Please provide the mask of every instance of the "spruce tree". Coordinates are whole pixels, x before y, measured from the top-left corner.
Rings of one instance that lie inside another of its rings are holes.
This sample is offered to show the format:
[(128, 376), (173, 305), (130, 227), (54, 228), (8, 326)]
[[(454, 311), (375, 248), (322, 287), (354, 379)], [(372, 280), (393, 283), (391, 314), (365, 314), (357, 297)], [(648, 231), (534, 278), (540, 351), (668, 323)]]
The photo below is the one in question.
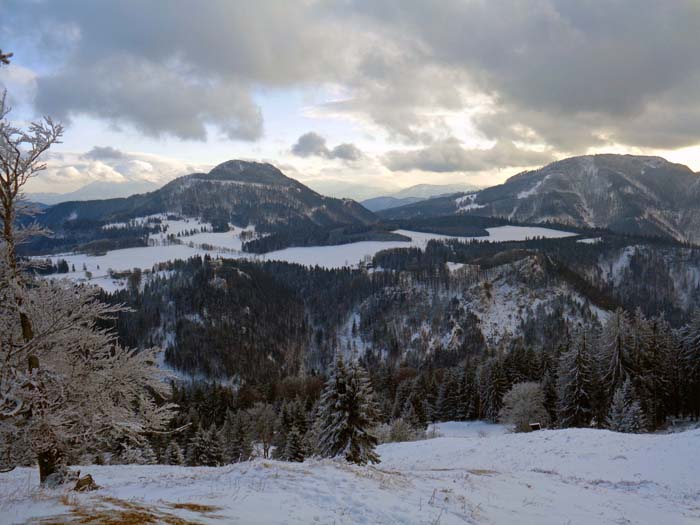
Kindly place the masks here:
[(347, 461), (358, 464), (379, 463), (379, 458), (375, 451), (378, 439), (370, 432), (377, 422), (377, 410), (371, 385), (365, 372), (356, 362), (347, 367), (339, 357), (322, 394), (319, 416), (321, 422), (318, 449), (321, 456), (328, 457), (344, 457)]
[(640, 433), (645, 431), (646, 423), (641, 406), (635, 395), (631, 381), (627, 380), (622, 387), (618, 388), (614, 395), (608, 420), (608, 427), (612, 430), (619, 432), (632, 433)]
[(303, 462), (305, 458), (304, 451), (303, 440), (302, 436), (296, 427), (294, 425), (287, 435), (287, 440), (282, 459), (292, 462)]
[(593, 385), (591, 360), (589, 352), (589, 338), (587, 333), (582, 330), (575, 336), (571, 349), (564, 353), (560, 357), (558, 379), (558, 420), (561, 427), (585, 427), (589, 425), (593, 414), (591, 404)]
[(685, 394), (686, 412), (696, 419), (700, 416), (700, 309), (695, 311), (689, 324), (683, 329), (681, 337), (682, 353), (682, 360), (681, 364), (685, 388)]
[(165, 464), (172, 465), (184, 465), (185, 461), (182, 449), (176, 441), (170, 441), (163, 454), (163, 460)]
[(227, 443), (228, 459), (232, 462), (237, 462), (248, 461), (251, 457), (253, 453), (253, 446), (249, 426), (247, 421), (242, 411), (238, 411), (232, 419), (231, 424), (230, 440)]
[(604, 324), (598, 341), (599, 347), (602, 377), (601, 384), (605, 398), (606, 405), (609, 405), (615, 392), (632, 374), (632, 354), (634, 346), (634, 339), (632, 335), (632, 328), (629, 314), (619, 307)]

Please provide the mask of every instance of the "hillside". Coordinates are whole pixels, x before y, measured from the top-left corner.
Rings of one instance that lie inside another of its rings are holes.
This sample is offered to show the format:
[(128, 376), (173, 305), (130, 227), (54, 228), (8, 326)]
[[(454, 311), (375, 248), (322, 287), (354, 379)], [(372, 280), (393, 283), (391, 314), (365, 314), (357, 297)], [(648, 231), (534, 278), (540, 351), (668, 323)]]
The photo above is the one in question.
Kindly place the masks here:
[(420, 202), (381, 213), (381, 217), (394, 219), (454, 214), (468, 214), (499, 217), (526, 223), (541, 223), (548, 222), (581, 227), (608, 228), (617, 232), (640, 235), (664, 236), (683, 241), (700, 242), (700, 177), (685, 166), (669, 162), (659, 157), (605, 154), (575, 157), (552, 163), (538, 170), (524, 172), (510, 178), (503, 184), (469, 194), (462, 194)]
[[(244, 228), (253, 224), (257, 232), (265, 234), (284, 234), (285, 238), (278, 241), (277, 245), (303, 244), (320, 237), (328, 237), (326, 230), (333, 228), (350, 228), (352, 234), (363, 233), (367, 238), (371, 236), (371, 226), (378, 221), (374, 214), (352, 200), (329, 198), (316, 193), (297, 181), (285, 176), (280, 170), (269, 164), (232, 160), (216, 166), (208, 173), (195, 173), (178, 178), (155, 191), (126, 198), (65, 202), (48, 208), (36, 219), (54, 232), (54, 239), (35, 241), (33, 253), (41, 253), (53, 249), (65, 249), (101, 239), (119, 237), (143, 238), (145, 232), (141, 230), (134, 231), (106, 232), (102, 227), (108, 224), (156, 214), (170, 214), (197, 219), (213, 224), (216, 231), (227, 230), (230, 224)], [(133, 240), (125, 247), (144, 245)], [(344, 231), (335, 235), (342, 240)]]
[(578, 524), (591, 523), (694, 523), (699, 520), (700, 474), (692, 461), (700, 435), (699, 430), (663, 435), (630, 435), (590, 429), (551, 430), (525, 434), (505, 434), (501, 426), (476, 423), (440, 423), (438, 430), (449, 436), (414, 442), (385, 444), (377, 448), (383, 462), (373, 467), (359, 467), (340, 461), (311, 459), (302, 464), (259, 459), (218, 468), (153, 465), (86, 466), (79, 469), (91, 473), (102, 488), (94, 493), (65, 495), (65, 489), (35, 489), (37, 471), (23, 468), (0, 477), (0, 503), (5, 523), (22, 523), (43, 518), (42, 523), (91, 523), (108, 516), (113, 524), (136, 516), (141, 522), (282, 524), (335, 523), (429, 524), (500, 523)]

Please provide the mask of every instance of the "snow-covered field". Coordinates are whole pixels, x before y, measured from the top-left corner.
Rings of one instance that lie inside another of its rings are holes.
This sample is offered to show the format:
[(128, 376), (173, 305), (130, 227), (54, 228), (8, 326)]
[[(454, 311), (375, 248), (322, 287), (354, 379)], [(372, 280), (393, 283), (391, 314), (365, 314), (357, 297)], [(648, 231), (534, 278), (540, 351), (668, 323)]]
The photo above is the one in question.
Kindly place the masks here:
[[(241, 232), (255, 230), (252, 226), (245, 229), (236, 228), (226, 233), (203, 232), (179, 238), (182, 244), (167, 244), (167, 235), (194, 229), (210, 228), (209, 224), (192, 219), (180, 220), (162, 220), (168, 227), (167, 234), (156, 234), (150, 237), (153, 246), (108, 251), (104, 255), (66, 254), (49, 257), (54, 262), (63, 258), (77, 271), (59, 275), (77, 281), (87, 281), (86, 272), (90, 272), (90, 282), (108, 290), (113, 290), (124, 286), (124, 282), (109, 278), (110, 271), (123, 272), (137, 268), (148, 270), (158, 263), (207, 254), (215, 258), (248, 258), (256, 260), (278, 260), (310, 266), (316, 265), (327, 268), (353, 267), (382, 250), (411, 247), (425, 248), (429, 240), (455, 238), (443, 235), (400, 230), (395, 232), (411, 238), (411, 242), (393, 241), (368, 241), (331, 246), (292, 247), (258, 256), (242, 252)], [(462, 240), (474, 239), (493, 242), (520, 241), (535, 237), (558, 238), (576, 235), (568, 232), (538, 227), (503, 226), (487, 229), (489, 237), (455, 237)], [(120, 227), (119, 223), (108, 227)]]
[[(0, 476), (0, 523), (107, 523), (346, 524), (456, 524), (473, 523), (504, 524), (700, 524), (700, 472), (696, 461), (700, 443), (700, 429), (675, 434), (633, 435), (586, 429), (553, 430), (524, 434), (508, 434), (499, 426), (477, 423), (444, 423), (437, 427), (446, 437), (416, 442), (389, 444), (378, 447), (383, 462), (376, 466), (356, 467), (340, 461), (312, 460), (299, 464), (260, 460), (218, 468), (154, 466), (92, 466), (81, 469), (92, 474), (103, 489), (90, 494), (71, 494), (61, 490), (37, 490), (37, 470), (21, 469)], [(112, 521), (89, 521), (99, 515), (108, 516)], [(133, 521), (118, 521), (129, 516)]]

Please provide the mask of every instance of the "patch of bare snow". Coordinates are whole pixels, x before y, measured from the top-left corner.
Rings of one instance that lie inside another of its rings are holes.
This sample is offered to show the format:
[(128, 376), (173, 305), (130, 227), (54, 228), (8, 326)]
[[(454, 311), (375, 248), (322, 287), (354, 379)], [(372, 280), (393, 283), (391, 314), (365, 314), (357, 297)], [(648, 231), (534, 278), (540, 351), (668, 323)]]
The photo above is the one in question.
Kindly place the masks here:
[(164, 466), (80, 466), (82, 472), (91, 474), (102, 488), (92, 493), (69, 493), (64, 489), (38, 489), (38, 469), (21, 468), (0, 476), (0, 510), (3, 524), (26, 523), (51, 518), (50, 522), (77, 523), (84, 518), (71, 512), (77, 507), (88, 515), (102, 515), (116, 521), (122, 509), (138, 510), (156, 517), (152, 522), (182, 522), (266, 524), (430, 524), (452, 525), (468, 523), (607, 524), (700, 523), (700, 471), (690, 459), (696, 456), (700, 430), (672, 434), (634, 435), (591, 429), (546, 430), (525, 434), (511, 434), (491, 425), (453, 422), (440, 424), (445, 437), (414, 442), (385, 444), (377, 448), (383, 462), (375, 466), (353, 466), (342, 461), (312, 459), (300, 464), (261, 459), (217, 468)]

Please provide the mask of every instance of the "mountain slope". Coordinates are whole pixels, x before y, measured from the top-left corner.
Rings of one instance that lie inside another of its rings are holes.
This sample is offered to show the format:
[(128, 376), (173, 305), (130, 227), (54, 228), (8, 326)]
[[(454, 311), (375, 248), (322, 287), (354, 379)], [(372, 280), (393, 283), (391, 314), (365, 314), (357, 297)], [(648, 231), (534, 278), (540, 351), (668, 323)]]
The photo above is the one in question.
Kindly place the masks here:
[(377, 220), (374, 215), (354, 201), (337, 199), (322, 196), (293, 179), (287, 177), (275, 167), (269, 164), (232, 160), (216, 166), (208, 173), (195, 173), (175, 179), (160, 189), (150, 193), (125, 198), (62, 203), (49, 208), (39, 219), (44, 225), (57, 229), (72, 221), (97, 221), (102, 222), (121, 221), (140, 216), (158, 213), (177, 213), (212, 221), (227, 221), (243, 226), (255, 223), (260, 231), (273, 230), (276, 224), (282, 223), (290, 227), (308, 225), (317, 226), (371, 224)]
[(664, 236), (684, 241), (700, 242), (700, 177), (686, 166), (669, 162), (659, 157), (608, 154), (576, 157), (556, 162), (537, 170), (520, 173), (502, 184), (470, 194), (459, 194), (449, 198), (433, 199), (393, 210), (381, 215), (392, 218), (406, 218), (412, 216), (433, 216), (437, 214), (470, 214), (503, 217), (520, 222), (552, 222), (584, 227), (600, 227), (623, 233)]
[(391, 196), (383, 196), (381, 197), (377, 197), (361, 201), (361, 203), (364, 207), (373, 212), (394, 208), (422, 201), (423, 199), (416, 197), (411, 197), (399, 198)]

